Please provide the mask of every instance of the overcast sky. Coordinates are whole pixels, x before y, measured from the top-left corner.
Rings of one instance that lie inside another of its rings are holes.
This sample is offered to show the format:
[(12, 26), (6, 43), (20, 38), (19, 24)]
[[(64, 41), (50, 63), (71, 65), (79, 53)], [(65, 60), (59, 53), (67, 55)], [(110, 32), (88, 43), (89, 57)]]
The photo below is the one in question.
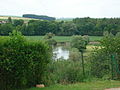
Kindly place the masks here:
[(31, 14), (46, 15), (56, 17), (87, 17), (89, 17), (87, 16), (96, 18), (105, 17), (120, 17), (120, 0), (0, 0), (0, 15), (7, 15), (22, 16), (24, 14)]

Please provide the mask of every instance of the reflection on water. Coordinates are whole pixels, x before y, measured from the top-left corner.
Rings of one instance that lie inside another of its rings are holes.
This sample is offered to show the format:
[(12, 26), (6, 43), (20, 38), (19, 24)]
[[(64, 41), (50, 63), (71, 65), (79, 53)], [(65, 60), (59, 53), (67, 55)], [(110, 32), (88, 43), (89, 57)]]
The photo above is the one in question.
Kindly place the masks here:
[(53, 53), (54, 57), (52, 57), (56, 60), (61, 58), (66, 59), (70, 58), (69, 57), (69, 50), (66, 49), (61, 46), (57, 47), (56, 46), (53, 50)]

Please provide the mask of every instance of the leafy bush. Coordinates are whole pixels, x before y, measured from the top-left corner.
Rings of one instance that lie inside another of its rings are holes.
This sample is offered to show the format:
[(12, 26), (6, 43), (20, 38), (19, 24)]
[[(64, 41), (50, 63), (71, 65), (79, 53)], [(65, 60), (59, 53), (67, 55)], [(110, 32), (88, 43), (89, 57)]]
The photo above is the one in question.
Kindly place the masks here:
[(55, 39), (54, 41), (53, 37), (56, 35), (52, 33), (46, 33), (46, 36), (45, 34), (44, 39), (46, 42), (47, 43), (50, 45), (56, 45), (57, 43)]
[(44, 83), (47, 85), (55, 84), (59, 83), (62, 84), (67, 84), (71, 83), (82, 82), (84, 79), (81, 66), (80, 62), (76, 61), (76, 62), (69, 60), (65, 61), (67, 60), (57, 60), (59, 61), (55, 61), (49, 64), (48, 65), (48, 69), (45, 74), (43, 78)]
[(80, 61), (81, 59), (81, 54), (77, 48), (73, 48), (70, 50), (69, 59), (75, 61)]
[(24, 88), (33, 86), (42, 82), (41, 80), (44, 71), (46, 67), (47, 63), (49, 63), (51, 58), (50, 49), (50, 47), (46, 44), (42, 42), (29, 42), (25, 40), (23, 36), (22, 36), (20, 32), (14, 31), (13, 32), (10, 36), (10, 38), (2, 42), (1, 40), (0, 45), (0, 89), (3, 90), (9, 90), (15, 88)]
[(112, 33), (106, 32), (105, 31), (103, 39), (101, 41), (101, 48), (97, 50), (96, 51), (93, 55), (92, 58), (92, 74), (97, 77), (102, 78), (104, 78), (104, 76), (108, 78), (115, 79), (120, 79), (120, 69), (119, 71), (120, 65), (120, 42), (119, 33), (115, 34), (117, 35), (115, 37)]
[[(92, 55), (92, 56), (91, 60), (92, 58), (91, 63), (91, 73), (94, 77), (99, 78), (104, 78), (104, 76), (110, 78), (112, 77), (109, 75), (111, 71), (110, 64), (111, 66), (111, 62), (110, 59), (109, 54), (108, 54), (105, 52), (101, 50), (99, 50), (97, 49)], [(109, 76), (111, 77), (108, 77)]]

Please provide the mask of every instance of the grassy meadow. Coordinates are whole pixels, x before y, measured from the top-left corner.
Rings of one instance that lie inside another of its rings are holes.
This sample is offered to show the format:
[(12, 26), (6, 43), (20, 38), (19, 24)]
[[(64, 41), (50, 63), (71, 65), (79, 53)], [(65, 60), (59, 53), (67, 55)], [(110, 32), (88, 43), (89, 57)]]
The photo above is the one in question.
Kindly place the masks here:
[[(71, 40), (72, 36), (54, 36), (53, 39), (54, 39), (58, 42), (69, 42)], [(26, 39), (30, 41), (36, 41), (43, 40), (44, 36), (25, 36)], [(90, 37), (90, 41), (94, 42), (98, 41), (103, 37), (101, 36), (88, 36)], [(7, 39), (7, 36), (0, 36), (1, 37), (6, 37)]]
[[(71, 40), (71, 36), (54, 36), (53, 38), (58, 42), (69, 42)], [(25, 36), (27, 40), (36, 41), (41, 40), (45, 37), (43, 36)], [(101, 36), (88, 36), (90, 37), (90, 41), (98, 41), (103, 37)]]
[(111, 88), (120, 87), (120, 81), (94, 81), (96, 82), (91, 81), (93, 82), (79, 83), (75, 84), (63, 85), (57, 84), (59, 85), (54, 85), (49, 87), (41, 88), (33, 88), (27, 90), (105, 90), (107, 88)]

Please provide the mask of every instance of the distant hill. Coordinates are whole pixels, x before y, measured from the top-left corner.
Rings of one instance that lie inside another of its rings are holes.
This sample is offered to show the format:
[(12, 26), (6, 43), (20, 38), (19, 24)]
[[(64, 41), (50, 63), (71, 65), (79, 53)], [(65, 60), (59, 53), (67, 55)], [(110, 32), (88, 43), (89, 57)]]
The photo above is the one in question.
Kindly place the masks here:
[(23, 17), (28, 18), (40, 19), (45, 20), (56, 20), (56, 18), (55, 17), (51, 17), (43, 15), (39, 15), (31, 14), (24, 14)]

